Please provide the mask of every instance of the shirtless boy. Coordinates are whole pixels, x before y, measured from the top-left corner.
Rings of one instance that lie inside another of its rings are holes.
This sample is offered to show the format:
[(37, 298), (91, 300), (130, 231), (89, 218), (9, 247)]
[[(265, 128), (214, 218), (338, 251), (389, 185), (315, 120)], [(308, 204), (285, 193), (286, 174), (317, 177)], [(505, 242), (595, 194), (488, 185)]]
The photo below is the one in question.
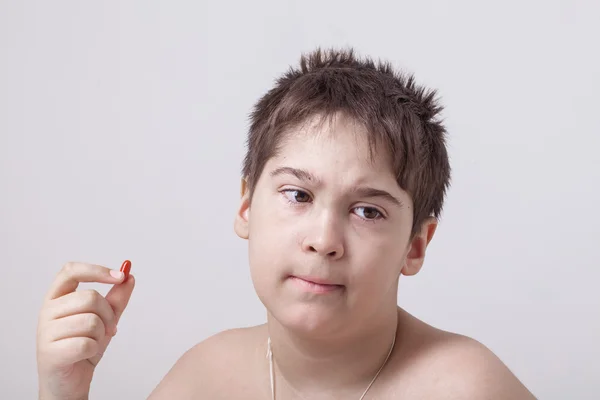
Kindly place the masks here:
[[(445, 139), (446, 131), (438, 116), (441, 110), (434, 93), (416, 84), (413, 78), (395, 71), (390, 64), (359, 57), (351, 50), (331, 50), (303, 55), (299, 66), (284, 74), (257, 103), (252, 114), (242, 181), (242, 193), (234, 224), (235, 234), (248, 241), (251, 276), (257, 295), (267, 310), (267, 322), (261, 326), (227, 330), (200, 342), (184, 353), (150, 395), (149, 400), (236, 399), (318, 399), (403, 399), (526, 400), (535, 398), (498, 357), (476, 340), (430, 326), (397, 306), (399, 277), (416, 275), (423, 265), (427, 247), (434, 236), (451, 177)], [(87, 400), (93, 372), (115, 332), (116, 325), (128, 303), (136, 281), (132, 274), (125, 283), (118, 272), (102, 266), (72, 262), (61, 269), (48, 293), (40, 313), (37, 350), (40, 400)], [(115, 284), (106, 297), (92, 291), (76, 290), (79, 281)]]

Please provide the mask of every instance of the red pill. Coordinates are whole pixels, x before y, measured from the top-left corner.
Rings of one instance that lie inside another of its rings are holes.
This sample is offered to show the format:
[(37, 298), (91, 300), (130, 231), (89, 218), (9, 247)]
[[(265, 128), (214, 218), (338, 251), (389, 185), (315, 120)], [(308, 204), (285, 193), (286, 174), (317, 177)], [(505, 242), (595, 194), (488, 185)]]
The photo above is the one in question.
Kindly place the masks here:
[(127, 279), (128, 279), (131, 267), (131, 261), (127, 260), (125, 260), (122, 265), (120, 269), (120, 271), (124, 273), (125, 276), (123, 282), (127, 281)]

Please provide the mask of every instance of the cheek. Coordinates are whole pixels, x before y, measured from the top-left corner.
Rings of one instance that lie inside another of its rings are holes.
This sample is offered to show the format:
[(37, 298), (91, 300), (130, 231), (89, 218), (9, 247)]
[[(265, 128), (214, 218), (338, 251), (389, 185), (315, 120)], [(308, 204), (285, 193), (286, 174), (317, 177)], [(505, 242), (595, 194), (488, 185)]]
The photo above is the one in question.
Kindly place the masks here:
[(294, 245), (294, 224), (286, 223), (285, 219), (278, 215), (278, 210), (274, 207), (265, 207), (257, 206), (252, 210), (250, 215), (249, 236), (249, 261), (251, 270), (253, 277), (260, 280), (275, 279), (279, 276), (278, 272), (285, 273), (286, 262), (289, 262), (289, 257)]
[(361, 291), (370, 292), (383, 290), (398, 278), (406, 256), (406, 251), (403, 246), (399, 245), (397, 241), (386, 240), (372, 235), (368, 240), (361, 240), (351, 244), (353, 249), (351, 255), (352, 263), (355, 267), (355, 271), (353, 279), (357, 288)]
[(257, 295), (262, 303), (269, 308), (273, 307), (273, 302), (277, 300), (279, 288), (286, 274), (292, 271), (291, 264), (292, 260), (293, 246), (289, 224), (282, 224), (273, 213), (261, 213), (255, 212), (254, 218), (255, 223), (250, 225), (250, 236), (248, 242), (248, 252), (250, 273), (253, 285)]
[(280, 247), (289, 247), (297, 237), (297, 220), (280, 198), (274, 197), (269, 198), (261, 198), (253, 208), (250, 213), (250, 217), (249, 232), (251, 241), (254, 241), (254, 246), (258, 248), (258, 252), (273, 253), (286, 251)]

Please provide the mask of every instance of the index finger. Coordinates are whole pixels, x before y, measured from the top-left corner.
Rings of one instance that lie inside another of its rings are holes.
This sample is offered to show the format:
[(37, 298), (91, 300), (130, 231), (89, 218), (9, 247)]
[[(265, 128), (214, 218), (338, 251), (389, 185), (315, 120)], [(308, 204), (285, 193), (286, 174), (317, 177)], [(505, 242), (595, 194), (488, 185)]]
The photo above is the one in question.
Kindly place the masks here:
[(68, 262), (62, 268), (55, 279), (47, 295), (48, 299), (52, 300), (75, 291), (81, 282), (89, 282), (113, 284), (121, 282), (124, 276), (122, 272), (98, 265), (78, 262)]

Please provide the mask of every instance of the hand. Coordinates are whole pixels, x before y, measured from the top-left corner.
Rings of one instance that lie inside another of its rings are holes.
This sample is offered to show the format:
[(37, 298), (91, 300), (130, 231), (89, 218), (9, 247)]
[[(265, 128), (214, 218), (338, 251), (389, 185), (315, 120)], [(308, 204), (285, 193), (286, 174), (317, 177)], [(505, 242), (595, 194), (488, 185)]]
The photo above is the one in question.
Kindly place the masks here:
[[(46, 296), (39, 315), (37, 334), (37, 359), (40, 400), (78, 400), (87, 399), (94, 371), (116, 331), (117, 324), (130, 299), (135, 283), (134, 277), (130, 275), (126, 280), (122, 272), (97, 265), (71, 262), (66, 264), (58, 274)], [(105, 298), (95, 290), (76, 290), (80, 282), (92, 282), (114, 284)]]

